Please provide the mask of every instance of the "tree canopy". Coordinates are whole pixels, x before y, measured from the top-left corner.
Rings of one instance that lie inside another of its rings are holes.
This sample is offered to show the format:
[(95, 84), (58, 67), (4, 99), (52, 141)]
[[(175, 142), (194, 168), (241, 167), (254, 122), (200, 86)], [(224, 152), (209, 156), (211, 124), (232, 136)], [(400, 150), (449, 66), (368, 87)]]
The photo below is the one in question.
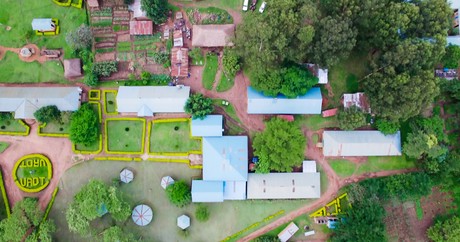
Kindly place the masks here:
[(444, 68), (448, 68), (455, 69), (459, 67), (460, 55), (460, 46), (454, 45), (449, 44), (446, 48), (445, 54), (443, 58), (442, 59), (442, 63)]
[(40, 108), (36, 111), (34, 112), (34, 116), (37, 121), (41, 123), (47, 123), (53, 121), (60, 121), (61, 113), (59, 109), (58, 109), (56, 105), (51, 105), (49, 106), (45, 106)]
[(274, 118), (266, 123), (266, 127), (264, 131), (256, 134), (253, 143), (254, 155), (259, 157), (259, 161), (256, 166), (256, 172), (261, 173), (269, 173), (271, 170), (283, 172), (291, 172), (293, 167), (301, 165), (304, 158), (304, 155), (306, 140), (300, 128), (294, 124), (278, 118)]
[(184, 181), (178, 181), (173, 184), (166, 187), (166, 193), (171, 203), (178, 207), (183, 207), (191, 203), (191, 191), (189, 185)]
[(445, 220), (440, 220), (438, 221), (426, 231), (429, 239), (435, 242), (443, 242), (456, 241), (459, 237), (460, 239), (460, 217), (456, 216), (453, 216)]
[(212, 99), (204, 96), (200, 93), (196, 94), (192, 94), (188, 99), (186, 103), (184, 108), (186, 113), (192, 115), (193, 120), (194, 119), (204, 119), (207, 115), (212, 113), (214, 110)]
[(354, 106), (353, 106), (346, 109), (340, 111), (337, 117), (340, 129), (345, 130), (353, 130), (362, 126), (366, 125), (366, 116), (358, 107)]
[(157, 25), (164, 23), (167, 19), (168, 9), (168, 1), (166, 0), (141, 0), (141, 8), (146, 12), (147, 16), (151, 18), (153, 22)]
[(393, 134), (394, 134), (400, 129), (400, 125), (399, 122), (393, 122), (382, 119), (377, 119), (376, 122), (376, 126), (379, 131), (386, 135)]
[(133, 237), (135, 236), (131, 233), (124, 231), (118, 226), (112, 226), (104, 231), (102, 235), (103, 237), (103, 241), (106, 242), (114, 242), (112, 241), (121, 242), (133, 242), (138, 241)]
[(90, 180), (86, 185), (81, 188), (79, 192), (75, 195), (74, 200), (70, 203), (66, 213), (66, 219), (68, 223), (70, 231), (75, 232), (81, 235), (86, 235), (93, 234), (89, 225), (91, 221), (102, 216), (107, 212), (110, 214), (113, 219), (120, 222), (126, 220), (131, 213), (130, 205), (124, 200), (121, 192), (114, 186), (108, 186), (100, 180)]
[(86, 145), (90, 145), (97, 141), (99, 137), (99, 125), (98, 116), (96, 112), (94, 111), (89, 103), (83, 103), (77, 111), (72, 114), (71, 119), (69, 135), (70, 140), (74, 143), (80, 143)]

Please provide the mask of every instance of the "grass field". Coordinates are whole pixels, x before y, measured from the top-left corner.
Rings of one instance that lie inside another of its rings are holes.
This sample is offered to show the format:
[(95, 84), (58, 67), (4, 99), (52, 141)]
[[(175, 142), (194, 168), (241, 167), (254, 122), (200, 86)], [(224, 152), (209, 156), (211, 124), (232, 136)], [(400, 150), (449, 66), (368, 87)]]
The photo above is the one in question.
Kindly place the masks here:
[[(201, 0), (203, 1), (198, 1), (194, 2), (194, 6), (203, 6), (205, 7), (210, 6), (214, 6), (222, 8), (228, 8), (236, 10), (241, 10), (242, 8), (243, 1), (241, 0)], [(175, 3), (174, 2), (183, 4), (184, 3), (190, 2), (192, 1), (175, 0), (173, 1), (169, 1), (173, 3)]]
[(4, 151), (9, 147), (9, 143), (7, 142), (0, 142), (0, 154), (4, 152), (2, 151)]
[(188, 122), (168, 122), (164, 123), (153, 123), (150, 136), (150, 152), (187, 152), (193, 150), (200, 150), (201, 145), (199, 140), (190, 138), (190, 130)]
[[(11, 31), (7, 31), (4, 26), (0, 26), (0, 44), (4, 46), (18, 48), (28, 43), (32, 43), (37, 44), (40, 48), (45, 47), (49, 49), (60, 48), (64, 48), (64, 57), (69, 59), (72, 55), (72, 49), (66, 44), (65, 37), (67, 32), (75, 29), (82, 24), (86, 22), (86, 13), (85, 9), (79, 9), (72, 7), (61, 7), (50, 1), (20, 0), (2, 0), (0, 11), (0, 23), (12, 27)], [(55, 36), (36, 36), (32, 31), (31, 23), (34, 18), (56, 18), (59, 20), (60, 34)], [(38, 70), (31, 68), (30, 71), (33, 72)]]
[(65, 112), (61, 113), (61, 122), (63, 123), (57, 122), (59, 121), (48, 122), (45, 127), (41, 128), (41, 132), (43, 133), (62, 134), (69, 134), (70, 126), (70, 120), (71, 112)]
[(378, 157), (369, 157), (367, 162), (360, 165), (360, 166), (357, 171), (357, 174), (360, 174), (368, 172), (372, 172), (388, 170), (395, 170), (411, 168), (417, 167), (414, 160), (408, 160), (405, 155), (402, 156), (398, 156)]
[(5, 83), (29, 83), (44, 82), (63, 83), (67, 83), (64, 77), (64, 72), (63, 67), (60, 62), (54, 61), (48, 61), (42, 64), (38, 62), (32, 62), (28, 63), (20, 60), (17, 54), (8, 51), (2, 60), (0, 60), (0, 70), (9, 70), (7, 71), (0, 71), (0, 82)]
[(108, 144), (106, 144), (109, 151), (134, 152), (142, 152), (142, 138), (145, 131), (145, 126), (143, 121), (137, 120), (108, 120), (107, 122), (108, 138)]
[(228, 77), (223, 73), (222, 72), (221, 78), (217, 87), (217, 89), (216, 87), (217, 92), (224, 92), (231, 89), (232, 88), (234, 84), (234, 80), (235, 78), (234, 76), (230, 76)]
[(19, 124), (19, 120), (11, 119), (10, 120), (6, 120), (0, 121), (0, 131), (17, 132), (25, 132), (26, 130), (26, 129), (20, 122)]
[[(136, 226), (129, 217), (126, 222), (121, 224), (125, 231), (129, 231), (143, 237), (143, 241), (219, 241), (283, 209), (286, 214), (313, 201), (314, 200), (284, 200), (262, 201), (226, 201), (222, 203), (216, 203), (206, 204), (210, 212), (210, 218), (207, 222), (201, 223), (196, 220), (194, 216), (196, 204), (192, 204), (182, 208), (177, 208), (169, 202), (163, 189), (159, 184), (162, 177), (168, 175), (177, 180), (182, 179), (190, 183), (192, 177), (200, 177), (201, 170), (195, 169), (190, 169), (187, 165), (172, 163), (140, 162), (106, 161), (89, 161), (77, 165), (66, 171), (59, 184), (60, 189), (49, 217), (56, 222), (58, 229), (54, 236), (59, 241), (88, 241), (88, 239), (69, 232), (64, 213), (69, 203), (77, 191), (92, 178), (97, 178), (111, 184), (113, 178), (118, 177), (121, 170), (128, 167), (136, 173), (133, 182), (121, 185), (120, 189), (124, 192), (131, 207), (141, 203), (145, 203), (152, 207), (154, 215), (153, 222), (145, 227)], [(176, 223), (177, 217), (185, 213), (191, 217), (191, 226), (188, 230), (190, 235), (185, 239), (179, 236)], [(105, 216), (101, 219), (98, 219), (92, 224), (96, 230), (101, 231), (112, 223), (110, 216)], [(265, 223), (261, 224), (258, 228), (275, 220), (276, 218)]]
[(299, 122), (300, 125), (305, 127), (310, 130), (315, 131), (323, 128), (327, 128), (338, 127), (338, 121), (336, 116), (325, 118), (324, 118), (320, 115), (296, 115), (295, 118), (295, 122)]
[(329, 163), (334, 171), (336, 172), (336, 174), (343, 178), (351, 176), (355, 172), (356, 168), (356, 165), (353, 163), (347, 160), (343, 159), (336, 159), (332, 160), (329, 160)]
[(116, 99), (116, 93), (112, 92), (106, 92), (105, 95), (105, 103), (106, 109), (108, 113), (112, 113), (117, 112)]
[(202, 80), (203, 82), (203, 86), (207, 89), (211, 91), (215, 80), (218, 67), (218, 59), (217, 55), (213, 54), (207, 54), (206, 57), (206, 63), (203, 72)]

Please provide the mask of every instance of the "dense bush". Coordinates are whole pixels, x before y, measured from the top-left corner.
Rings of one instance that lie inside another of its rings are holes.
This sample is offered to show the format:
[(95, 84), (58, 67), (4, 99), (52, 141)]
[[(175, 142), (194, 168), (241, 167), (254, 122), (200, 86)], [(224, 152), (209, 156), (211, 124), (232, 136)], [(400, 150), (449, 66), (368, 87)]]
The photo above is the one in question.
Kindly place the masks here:
[(278, 237), (273, 235), (265, 235), (261, 236), (253, 240), (253, 242), (278, 242), (280, 241)]
[(340, 111), (337, 118), (338, 118), (339, 126), (342, 130), (353, 130), (362, 126), (366, 125), (366, 117), (364, 113), (358, 108), (355, 105), (344, 110)]
[(237, 72), (241, 69), (239, 58), (236, 53), (236, 52), (230, 49), (226, 48), (224, 51), (224, 55), (222, 61), (223, 68), (226, 75), (233, 76), (235, 76)]
[(51, 105), (49, 106), (45, 106), (41, 108), (34, 112), (34, 116), (37, 121), (41, 123), (46, 123), (54, 121), (56, 121), (60, 122), (61, 114), (60, 110), (58, 109), (56, 105)]
[(168, 6), (167, 7), (168, 1), (166, 0), (141, 0), (141, 4), (142, 8), (146, 13), (148, 17), (152, 19), (154, 23), (158, 25), (163, 23), (167, 20)]
[(207, 221), (209, 218), (210, 213), (209, 212), (208, 207), (207, 207), (203, 205), (198, 205), (195, 212), (195, 216), (198, 221), (203, 222)]
[(201, 52), (201, 48), (195, 47), (189, 52), (188, 56), (194, 60), (197, 59), (202, 59), (203, 57), (202, 53)]
[(169, 62), (170, 60), (169, 54), (168, 52), (160, 51), (158, 52), (153, 52), (153, 54), (152, 58), (155, 63), (163, 65)]
[(446, 47), (446, 53), (442, 59), (443, 66), (446, 68), (457, 69), (459, 65), (460, 57), (460, 47), (456, 45), (451, 45), (451, 44)]
[(186, 103), (185, 108), (185, 112), (188, 114), (192, 115), (193, 120), (194, 119), (203, 119), (209, 114), (213, 112), (214, 108), (211, 97), (210, 99), (204, 96), (200, 93), (196, 94), (194, 94), (189, 97)]
[(93, 36), (90, 28), (86, 25), (82, 25), (73, 31), (69, 31), (66, 36), (66, 41), (70, 47), (71, 46), (73, 49), (78, 50), (88, 49), (92, 46)]
[(383, 119), (377, 119), (376, 124), (377, 129), (385, 135), (394, 134), (400, 129), (400, 125), (398, 122), (388, 121), (387, 121)]
[(107, 77), (111, 75), (111, 73), (117, 72), (118, 71), (117, 66), (118, 65), (117, 61), (104, 61), (102, 62), (97, 62), (93, 64), (93, 66), (92, 73), (98, 76), (102, 76)]
[(8, 112), (0, 112), (0, 121), (4, 121), (13, 119), (13, 117), (12, 113)]
[(178, 207), (183, 207), (191, 203), (191, 191), (189, 185), (184, 181), (178, 181), (171, 185), (170, 185), (166, 188), (166, 192), (167, 196), (171, 203)]
[(69, 138), (74, 144), (79, 143), (79, 144), (90, 145), (97, 141), (99, 137), (99, 128), (98, 115), (92, 108), (90, 104), (84, 102), (77, 111), (72, 114), (71, 119), (70, 127)]
[(460, 237), (460, 218), (457, 216), (452, 216), (451, 218), (437, 221), (436, 223), (427, 230), (427, 234), (429, 239), (435, 242), (443, 242), (458, 241)]

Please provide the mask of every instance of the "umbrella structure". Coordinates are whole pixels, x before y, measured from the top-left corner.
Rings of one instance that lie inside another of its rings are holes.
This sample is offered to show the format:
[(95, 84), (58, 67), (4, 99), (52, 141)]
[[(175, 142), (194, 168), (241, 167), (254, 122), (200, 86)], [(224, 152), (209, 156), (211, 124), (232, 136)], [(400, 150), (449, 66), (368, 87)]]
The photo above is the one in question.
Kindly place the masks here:
[(177, 226), (181, 228), (181, 229), (185, 229), (189, 227), (190, 225), (190, 219), (189, 217), (185, 215), (182, 215), (177, 218)]
[(151, 221), (153, 217), (153, 213), (151, 208), (148, 206), (144, 204), (142, 204), (137, 206), (133, 209), (132, 216), (133, 222), (140, 226), (144, 226), (148, 225)]
[(134, 176), (133, 172), (125, 168), (126, 169), (123, 169), (120, 173), (120, 180), (125, 183), (128, 183), (132, 181), (134, 177)]
[(161, 183), (161, 185), (165, 190), (167, 186), (174, 184), (174, 179), (169, 176), (166, 176), (162, 178)]

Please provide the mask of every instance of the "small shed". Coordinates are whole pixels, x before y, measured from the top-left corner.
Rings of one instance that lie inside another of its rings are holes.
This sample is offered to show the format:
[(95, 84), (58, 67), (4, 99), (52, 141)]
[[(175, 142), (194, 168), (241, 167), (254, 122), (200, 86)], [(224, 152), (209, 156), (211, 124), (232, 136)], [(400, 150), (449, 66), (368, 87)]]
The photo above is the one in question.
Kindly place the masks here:
[(76, 58), (72, 59), (68, 59), (64, 60), (64, 76), (67, 78), (73, 78), (82, 76), (82, 70), (81, 63), (80, 59)]
[(38, 19), (33, 19), (32, 24), (32, 29), (35, 31), (39, 31), (43, 32), (50, 31), (55, 31), (56, 26), (54, 22), (53, 22), (51, 18), (36, 18)]
[(184, 230), (188, 228), (189, 226), (190, 228), (190, 217), (189, 217), (186, 215), (182, 215), (177, 218), (177, 226), (182, 229)]
[(148, 206), (144, 204), (142, 204), (135, 207), (132, 212), (132, 219), (135, 224), (141, 226), (145, 226), (149, 224), (152, 220), (153, 218), (153, 214), (152, 209)]
[(335, 109), (330, 109), (322, 111), (322, 116), (323, 118), (335, 116), (337, 114), (338, 110), (338, 108), (333, 108)]
[(291, 222), (287, 227), (278, 234), (278, 237), (281, 242), (285, 242), (289, 240), (299, 229), (297, 225), (293, 222)]
[(152, 35), (153, 33), (153, 23), (151, 20), (147, 19), (134, 19), (130, 21), (130, 35)]
[(162, 186), (164, 190), (165, 188), (166, 190), (167, 186), (174, 184), (174, 182), (175, 182), (173, 178), (169, 176), (164, 176), (166, 177), (163, 177), (161, 181), (161, 186)]
[(120, 180), (124, 183), (129, 183), (134, 179), (134, 175), (132, 171), (131, 170), (124, 168), (126, 169), (123, 169), (120, 173)]
[(303, 161), (302, 167), (303, 169), (303, 173), (315, 173), (317, 172), (316, 165), (316, 161), (312, 160), (307, 160)]
[(189, 52), (187, 48), (176, 48), (176, 47), (171, 49), (171, 76), (176, 77), (187, 77), (189, 72), (189, 61), (188, 52)]
[(98, 0), (87, 0), (87, 6), (90, 7), (99, 7), (99, 5)]
[(357, 93), (347, 94), (343, 94), (343, 104), (345, 109), (350, 107), (355, 106), (360, 109), (364, 112), (369, 113), (371, 113), (371, 110), (369, 102), (364, 92), (358, 92)]

